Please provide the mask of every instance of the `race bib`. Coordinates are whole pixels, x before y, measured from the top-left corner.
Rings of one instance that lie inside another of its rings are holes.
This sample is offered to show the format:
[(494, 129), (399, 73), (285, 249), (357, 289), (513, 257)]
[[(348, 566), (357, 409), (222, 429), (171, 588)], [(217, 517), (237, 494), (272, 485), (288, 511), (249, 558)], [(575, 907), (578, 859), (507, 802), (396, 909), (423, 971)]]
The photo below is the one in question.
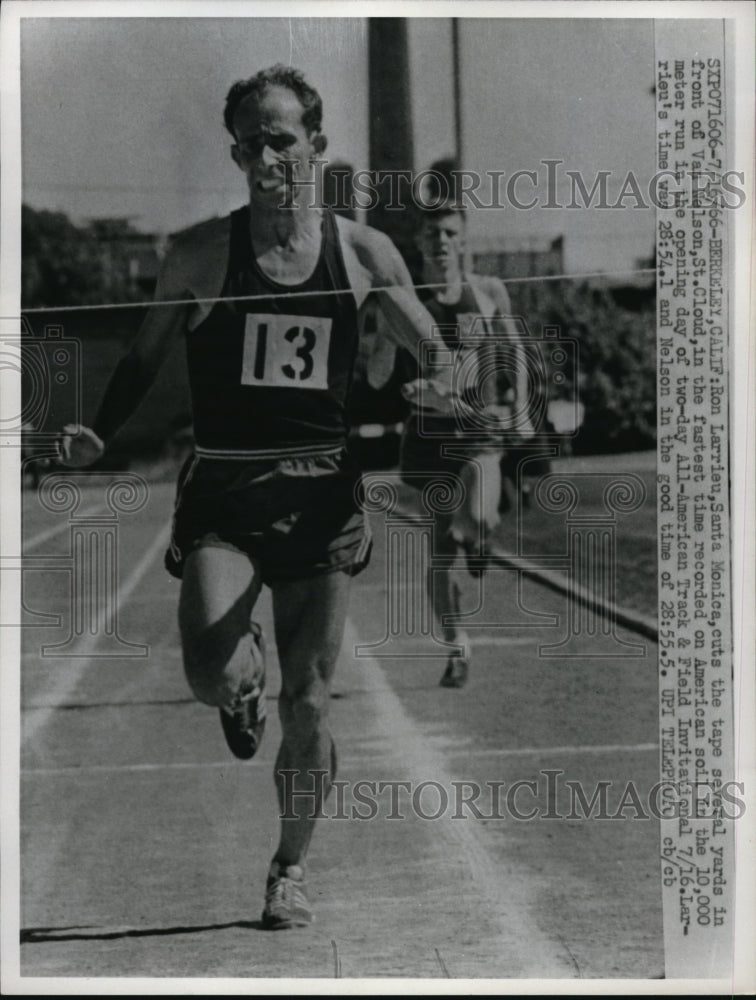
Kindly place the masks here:
[(242, 364), (241, 385), (318, 389), (328, 389), (328, 358), (332, 321), (330, 317), (315, 317), (269, 314), (248, 314), (246, 318)]

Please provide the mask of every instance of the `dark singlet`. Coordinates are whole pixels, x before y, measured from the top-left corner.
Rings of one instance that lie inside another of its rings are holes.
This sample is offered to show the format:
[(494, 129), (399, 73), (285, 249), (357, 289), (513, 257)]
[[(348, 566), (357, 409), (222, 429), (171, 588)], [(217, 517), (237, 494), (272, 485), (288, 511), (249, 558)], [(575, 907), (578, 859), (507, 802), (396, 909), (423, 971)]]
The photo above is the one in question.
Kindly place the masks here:
[[(459, 301), (453, 304), (441, 303), (430, 289), (420, 289), (418, 294), (423, 304), (431, 315), (438, 329), (434, 332), (450, 350), (465, 352), (465, 338), (471, 336), (477, 341), (490, 335), (490, 325), (470, 283), (464, 283)], [(402, 350), (398, 353), (397, 369), (401, 383), (419, 378), (420, 373), (417, 361), (408, 351)], [(428, 415), (424, 419), (424, 423), (455, 426), (457, 421), (452, 417)], [(462, 361), (462, 355), (458, 355), (458, 359)], [(471, 367), (467, 364), (468, 374)]]
[(336, 453), (345, 446), (347, 431), (347, 404), (358, 341), (357, 304), (350, 288), (334, 215), (326, 209), (323, 214), (321, 252), (312, 275), (299, 285), (283, 285), (266, 276), (257, 264), (249, 232), (249, 207), (231, 212), (229, 257), (222, 296), (267, 296), (252, 302), (217, 302), (205, 320), (187, 334), (187, 359), (193, 406), (196, 455), (221, 458), (278, 458)]
[(421, 290), (421, 300), (439, 327), (439, 333), (448, 347), (459, 347), (466, 336), (471, 334), (477, 338), (489, 336), (490, 328), (477, 297), (469, 282), (464, 282), (460, 298), (455, 304), (441, 303), (429, 289)]

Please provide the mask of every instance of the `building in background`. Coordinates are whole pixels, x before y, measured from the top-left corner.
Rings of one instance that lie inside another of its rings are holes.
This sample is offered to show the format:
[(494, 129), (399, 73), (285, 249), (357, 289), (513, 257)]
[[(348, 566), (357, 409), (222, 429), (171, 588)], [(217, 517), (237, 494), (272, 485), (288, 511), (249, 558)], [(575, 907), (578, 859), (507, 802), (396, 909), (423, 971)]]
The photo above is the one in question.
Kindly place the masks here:
[(110, 301), (118, 301), (117, 296), (126, 292), (129, 299), (151, 296), (155, 289), (160, 258), (164, 249), (164, 238), (159, 234), (141, 232), (134, 228), (130, 217), (106, 217), (89, 219), (89, 228), (97, 241), (103, 276), (103, 290)]
[(473, 237), (468, 242), (467, 252), (469, 259), (469, 269), (476, 274), (496, 276), (502, 279), (538, 276), (559, 275), (564, 273), (564, 237), (560, 235), (552, 239), (544, 238), (511, 238)]

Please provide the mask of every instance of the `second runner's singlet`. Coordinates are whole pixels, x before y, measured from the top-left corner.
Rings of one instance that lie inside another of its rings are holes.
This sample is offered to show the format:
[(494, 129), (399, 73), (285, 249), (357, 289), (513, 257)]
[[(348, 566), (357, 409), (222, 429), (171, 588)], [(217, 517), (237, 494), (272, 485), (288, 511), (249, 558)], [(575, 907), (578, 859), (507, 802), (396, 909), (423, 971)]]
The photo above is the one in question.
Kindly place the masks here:
[[(477, 357), (481, 339), (491, 336), (490, 323), (472, 287), (465, 280), (459, 300), (454, 304), (441, 303), (430, 289), (419, 289), (418, 296), (439, 329), (435, 333), (447, 348), (457, 352), (457, 364), (461, 369), (468, 392), (474, 388), (478, 375)], [(408, 382), (420, 377), (418, 362), (408, 351), (402, 349), (397, 352), (397, 371), (400, 382)], [(456, 427), (455, 417), (425, 414), (423, 424)], [(465, 340), (470, 336), (474, 337), (473, 346), (465, 347)]]
[(249, 207), (231, 212), (229, 259), (221, 297), (266, 296), (250, 302), (216, 302), (206, 319), (187, 335), (187, 357), (193, 407), (196, 453), (201, 456), (225, 458), (275, 458), (334, 453), (344, 448), (347, 431), (347, 404), (358, 341), (357, 306), (344, 264), (335, 215), (324, 209), (320, 256), (311, 277), (299, 285), (283, 285), (266, 276), (257, 263), (249, 232)]

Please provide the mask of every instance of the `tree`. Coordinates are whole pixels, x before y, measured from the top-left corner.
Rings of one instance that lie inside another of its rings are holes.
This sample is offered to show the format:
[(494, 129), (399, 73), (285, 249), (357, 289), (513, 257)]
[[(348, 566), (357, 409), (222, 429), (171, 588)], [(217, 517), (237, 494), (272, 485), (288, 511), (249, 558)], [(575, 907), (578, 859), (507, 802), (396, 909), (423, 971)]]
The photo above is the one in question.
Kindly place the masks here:
[(102, 301), (103, 271), (97, 239), (91, 231), (77, 227), (62, 212), (39, 211), (23, 204), (22, 209), (22, 305), (29, 308), (34, 307), (87, 304)]
[(140, 297), (140, 291), (129, 278), (129, 244), (134, 238), (149, 239), (133, 228), (127, 219), (97, 219), (82, 227), (75, 225), (64, 213), (38, 210), (22, 205), (22, 305), (28, 308), (50, 306), (96, 304), (107, 302), (132, 301)]
[(594, 453), (652, 448), (656, 440), (656, 337), (655, 318), (652, 311), (631, 312), (616, 305), (608, 291), (569, 280), (510, 286), (514, 313), (524, 317), (533, 337), (539, 337), (543, 326), (558, 326), (564, 337), (576, 339), (578, 347), (578, 369), (563, 387), (571, 393), (576, 391), (585, 409), (583, 424), (572, 446), (575, 452)]

